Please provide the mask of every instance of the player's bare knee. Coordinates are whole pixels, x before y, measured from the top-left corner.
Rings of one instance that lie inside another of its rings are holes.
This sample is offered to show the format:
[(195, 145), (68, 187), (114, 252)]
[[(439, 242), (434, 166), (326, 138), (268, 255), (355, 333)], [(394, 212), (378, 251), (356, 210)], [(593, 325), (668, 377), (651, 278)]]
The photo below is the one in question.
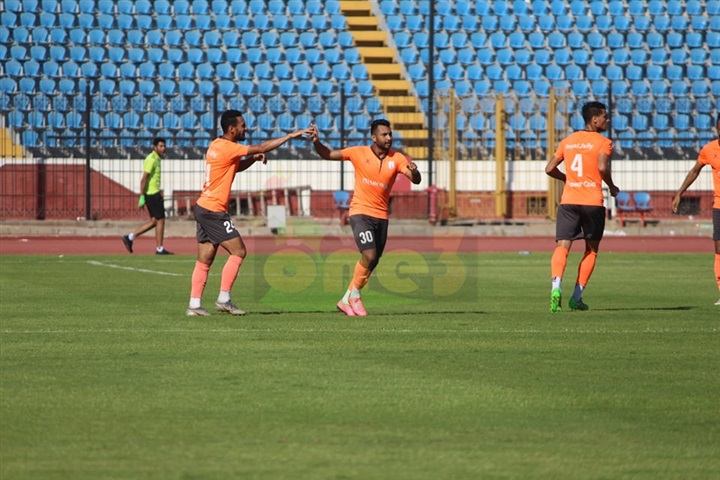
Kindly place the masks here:
[(373, 270), (377, 265), (379, 261), (379, 257), (375, 251), (369, 250), (371, 251), (364, 251), (362, 252), (365, 263), (368, 269)]

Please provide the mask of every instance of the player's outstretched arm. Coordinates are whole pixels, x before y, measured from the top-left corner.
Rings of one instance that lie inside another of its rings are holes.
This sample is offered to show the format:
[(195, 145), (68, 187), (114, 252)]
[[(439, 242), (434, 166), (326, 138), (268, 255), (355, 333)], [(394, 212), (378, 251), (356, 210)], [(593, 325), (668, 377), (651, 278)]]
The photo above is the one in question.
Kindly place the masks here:
[(414, 162), (410, 162), (404, 172), (405, 176), (410, 179), (413, 184), (419, 184), (422, 180), (420, 172), (417, 166)]
[(545, 169), (545, 173), (549, 176), (556, 179), (563, 181), (561, 182), (566, 182), (566, 177), (565, 173), (561, 172), (558, 167), (564, 160), (554, 156), (547, 162)]
[(343, 156), (342, 151), (338, 150), (332, 150), (320, 142), (319, 138), (319, 134), (316, 125), (312, 124), (310, 127), (311, 134), (311, 140), (316, 151), (320, 157), (326, 160), (342, 160)]
[(267, 159), (264, 153), (256, 153), (258, 154), (249, 155), (245, 157), (240, 161), (238, 169), (236, 174), (246, 170), (256, 162), (260, 161), (264, 164), (267, 164)]
[(288, 141), (297, 138), (304, 136), (311, 136), (311, 128), (307, 129), (301, 129), (281, 137), (270, 139), (257, 145), (252, 145), (248, 147), (248, 155), (264, 154), (273, 150), (279, 147)]
[(678, 213), (678, 208), (681, 198), (683, 194), (694, 182), (698, 177), (700, 172), (704, 166), (702, 163), (696, 162), (695, 164), (688, 173), (681, 186), (675, 195), (672, 201), (672, 210), (674, 213)]

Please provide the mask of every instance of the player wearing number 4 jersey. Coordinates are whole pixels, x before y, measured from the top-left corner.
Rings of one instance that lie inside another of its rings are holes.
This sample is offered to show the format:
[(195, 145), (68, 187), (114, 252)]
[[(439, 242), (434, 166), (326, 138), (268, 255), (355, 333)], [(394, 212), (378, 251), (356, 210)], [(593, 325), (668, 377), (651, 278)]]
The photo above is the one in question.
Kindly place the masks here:
[[(698, 177), (700, 172), (706, 165), (710, 165), (712, 170), (714, 193), (714, 198), (712, 214), (713, 216), (713, 236), (715, 253), (714, 260), (714, 271), (718, 287), (720, 290), (720, 114), (716, 122), (716, 131), (719, 138), (706, 144), (701, 150), (696, 163), (691, 169), (673, 199), (672, 204), (672, 209), (674, 213), (678, 213), (678, 208), (683, 194), (694, 182)], [(720, 306), (720, 299), (714, 304)]]
[[(579, 265), (577, 278), (573, 295), (567, 304), (571, 310), (588, 310), (588, 306), (582, 300), (583, 291), (592, 275), (605, 225), (605, 212), (602, 188), (602, 181), (606, 183), (612, 196), (616, 196), (619, 190), (612, 180), (611, 169), (612, 141), (600, 134), (607, 129), (609, 122), (606, 106), (602, 103), (593, 101), (583, 105), (582, 114), (585, 124), (584, 130), (576, 132), (563, 139), (545, 169), (546, 174), (564, 182), (563, 194), (557, 212), (556, 235), (556, 245), (551, 262), (551, 296), (550, 311), (555, 312), (562, 311), (561, 280), (566, 267), (568, 254), (574, 240), (582, 238), (585, 240), (585, 253)], [(558, 169), (560, 163), (564, 165), (565, 174)]]
[(244, 146), (236, 142), (244, 140), (248, 128), (240, 111), (228, 110), (221, 115), (222, 136), (211, 142), (206, 154), (205, 177), (201, 194), (194, 209), (197, 225), (198, 257), (192, 274), (190, 303), (186, 311), (187, 316), (197, 315), (202, 316), (209, 315), (208, 311), (201, 306), (201, 300), (211, 267), (220, 245), (229, 253), (229, 257), (222, 271), (220, 292), (215, 305), (217, 311), (243, 316), (244, 311), (235, 306), (230, 297), (230, 292), (247, 252), (244, 244), (227, 211), (232, 184), (236, 173), (246, 170), (257, 161), (266, 162), (265, 153), (275, 149), (291, 139), (310, 134), (310, 129), (300, 130), (278, 138), (268, 140), (258, 145)]
[(415, 184), (420, 184), (421, 176), (416, 164), (397, 151), (392, 150), (392, 131), (388, 120), (380, 119), (372, 122), (370, 132), (373, 145), (352, 147), (341, 150), (331, 150), (319, 141), (317, 128), (313, 125), (311, 129), (312, 140), (316, 151), (324, 160), (349, 160), (353, 165), (355, 172), (355, 181), (354, 192), (350, 205), (349, 218), (356, 244), (362, 256), (355, 266), (352, 280), (344, 296), (337, 304), (337, 309), (349, 316), (365, 316), (367, 313), (362, 302), (360, 292), (367, 283), (372, 272), (378, 264), (386, 243), (388, 224), (388, 210), (389, 196), (398, 173), (403, 174)]

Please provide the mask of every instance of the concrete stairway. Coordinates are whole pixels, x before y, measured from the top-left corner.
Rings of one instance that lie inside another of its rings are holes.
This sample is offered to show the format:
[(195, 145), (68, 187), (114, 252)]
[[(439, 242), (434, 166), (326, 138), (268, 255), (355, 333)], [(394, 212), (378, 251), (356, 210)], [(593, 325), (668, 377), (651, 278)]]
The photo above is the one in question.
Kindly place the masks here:
[(410, 82), (403, 78), (401, 65), (396, 62), (394, 49), (389, 47), (387, 33), (379, 29), (379, 20), (372, 12), (371, 2), (366, 0), (341, 0), (340, 4), (341, 10), (346, 17), (348, 30), (353, 34), (356, 46), (367, 69), (369, 76), (382, 103), (384, 112), (392, 125), (393, 131), (400, 134), (406, 153), (413, 158), (427, 159), (426, 139), (427, 135), (425, 117), (420, 108), (418, 100), (411, 92)]

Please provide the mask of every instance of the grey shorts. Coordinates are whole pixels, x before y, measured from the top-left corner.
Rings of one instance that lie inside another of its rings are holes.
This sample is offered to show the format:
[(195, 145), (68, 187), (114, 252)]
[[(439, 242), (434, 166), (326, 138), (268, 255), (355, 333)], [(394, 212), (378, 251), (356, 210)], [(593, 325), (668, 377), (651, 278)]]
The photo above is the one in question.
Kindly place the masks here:
[(196, 236), (198, 243), (212, 243), (215, 247), (225, 241), (240, 237), (240, 235), (227, 212), (212, 212), (198, 205), (194, 205), (194, 213), (197, 224), (196, 232)]
[(716, 241), (720, 241), (720, 209), (713, 209), (713, 240)]
[(381, 257), (386, 244), (388, 227), (389, 223), (387, 219), (382, 219), (362, 214), (357, 214), (349, 217), (350, 222), (356, 244), (361, 252), (365, 250), (375, 249), (377, 254), (377, 258)]
[(606, 207), (598, 206), (577, 205), (569, 204), (560, 204), (557, 211), (556, 236), (556, 241), (561, 240), (575, 240), (582, 239), (600, 242), (604, 234)]

